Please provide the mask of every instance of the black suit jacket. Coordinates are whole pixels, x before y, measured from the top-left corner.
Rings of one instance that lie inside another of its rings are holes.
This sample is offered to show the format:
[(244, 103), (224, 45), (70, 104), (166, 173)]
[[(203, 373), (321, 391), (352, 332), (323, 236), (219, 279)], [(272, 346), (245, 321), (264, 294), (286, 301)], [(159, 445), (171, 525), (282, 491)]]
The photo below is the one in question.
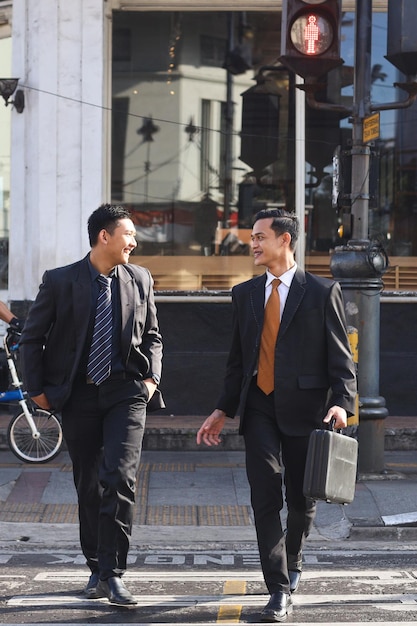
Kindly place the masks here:
[[(21, 337), (20, 346), (22, 359), (24, 384), (29, 393), (42, 390), (55, 410), (60, 410), (70, 394), (86, 339), (91, 309), (91, 276), (88, 264), (88, 256), (74, 264), (45, 272), (37, 297), (30, 310)], [(153, 289), (153, 281), (148, 269), (130, 264), (118, 266), (118, 275), (122, 321), (121, 342), (122, 357), (127, 372), (144, 379), (152, 374), (160, 376), (162, 367), (162, 341), (158, 326)], [(149, 404), (149, 410), (165, 407), (160, 393), (157, 389)]]
[[(287, 435), (306, 436), (314, 429), (323, 427), (322, 421), (330, 406), (337, 405), (345, 408), (349, 415), (354, 413), (356, 392), (356, 374), (347, 336), (342, 294), (339, 284), (331, 280), (316, 276), (297, 268), (288, 295), (283, 313), (275, 350), (276, 361), (274, 399), (277, 419), (280, 429)], [(238, 410), (242, 419), (240, 429), (243, 433), (247, 393), (257, 365), (264, 310), (266, 273), (236, 286), (232, 289), (232, 302), (233, 314), (232, 337), (223, 391), (216, 406), (232, 418)]]

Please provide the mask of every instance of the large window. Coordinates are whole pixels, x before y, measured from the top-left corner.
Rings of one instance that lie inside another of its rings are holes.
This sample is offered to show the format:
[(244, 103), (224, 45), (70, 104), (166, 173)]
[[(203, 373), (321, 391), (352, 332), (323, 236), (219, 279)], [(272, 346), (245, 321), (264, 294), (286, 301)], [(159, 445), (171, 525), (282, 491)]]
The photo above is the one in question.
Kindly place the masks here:
[[(295, 77), (279, 64), (281, 12), (272, 12), (125, 12), (113, 12), (112, 94), (113, 98), (112, 153), (112, 199), (131, 207), (137, 230), (137, 262), (145, 261), (155, 276), (157, 289), (225, 289), (256, 272), (249, 254), (249, 240), (252, 217), (261, 208), (279, 206), (294, 207), (295, 187)], [(370, 234), (384, 243), (390, 255), (417, 255), (417, 169), (415, 107), (400, 113), (387, 111), (381, 114), (381, 136), (375, 145), (371, 171)], [(328, 273), (329, 252), (339, 243), (340, 215), (334, 206), (333, 161), (337, 149), (342, 156), (348, 149), (352, 129), (347, 115), (316, 111), (306, 107), (306, 214), (305, 221), (307, 266), (312, 258), (323, 264), (323, 273)], [(330, 73), (316, 98), (329, 102), (351, 104), (353, 95), (354, 13), (344, 12), (342, 30), (344, 66)], [(372, 99), (377, 102), (391, 102), (397, 97), (393, 83), (398, 80), (395, 69), (386, 60), (386, 13), (373, 14)], [(349, 180), (348, 165), (343, 161), (345, 185)]]

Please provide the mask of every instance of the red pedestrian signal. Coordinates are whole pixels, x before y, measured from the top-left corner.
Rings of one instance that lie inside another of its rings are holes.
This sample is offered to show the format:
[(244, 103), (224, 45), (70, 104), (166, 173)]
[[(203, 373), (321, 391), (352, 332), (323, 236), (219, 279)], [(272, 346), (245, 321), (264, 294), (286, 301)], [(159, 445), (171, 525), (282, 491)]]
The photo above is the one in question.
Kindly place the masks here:
[(322, 76), (344, 62), (340, 57), (340, 34), (341, 12), (340, 0), (283, 0), (281, 39), (281, 54), (280, 61), (287, 67), (304, 78)]
[(295, 48), (301, 53), (308, 56), (315, 56), (324, 53), (330, 48), (333, 37), (333, 32), (330, 23), (323, 17), (315, 13), (307, 13), (297, 18), (293, 23), (290, 33), (291, 41)]

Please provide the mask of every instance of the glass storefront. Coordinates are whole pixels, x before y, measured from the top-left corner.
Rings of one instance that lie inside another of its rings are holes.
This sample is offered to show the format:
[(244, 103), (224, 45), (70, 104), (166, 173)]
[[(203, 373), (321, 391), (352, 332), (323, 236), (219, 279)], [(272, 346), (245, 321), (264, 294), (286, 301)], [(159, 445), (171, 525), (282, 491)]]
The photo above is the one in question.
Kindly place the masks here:
[[(226, 289), (262, 270), (253, 267), (248, 244), (252, 218), (260, 208), (282, 206), (294, 208), (295, 188), (295, 76), (279, 64), (281, 12), (159, 11), (114, 11), (113, 16), (112, 95), (112, 200), (130, 206), (137, 229), (137, 261), (146, 263), (154, 275), (157, 289), (175, 290)], [(370, 172), (370, 237), (380, 240), (394, 258), (417, 256), (417, 202), (416, 105), (406, 110), (381, 112), (381, 133), (373, 148)], [(341, 197), (349, 192), (349, 161), (346, 156), (352, 131), (348, 115), (318, 111), (306, 107), (306, 145), (305, 230), (306, 266), (329, 275), (329, 252), (343, 242), (338, 234), (341, 212), (334, 206), (333, 163), (337, 153), (345, 186), (338, 190)], [(384, 103), (406, 98), (392, 84), (400, 80), (397, 71), (386, 59), (387, 12), (373, 13), (372, 102)], [(345, 11), (342, 23), (342, 54), (345, 64), (329, 73), (316, 98), (321, 101), (352, 106), (355, 14)]]

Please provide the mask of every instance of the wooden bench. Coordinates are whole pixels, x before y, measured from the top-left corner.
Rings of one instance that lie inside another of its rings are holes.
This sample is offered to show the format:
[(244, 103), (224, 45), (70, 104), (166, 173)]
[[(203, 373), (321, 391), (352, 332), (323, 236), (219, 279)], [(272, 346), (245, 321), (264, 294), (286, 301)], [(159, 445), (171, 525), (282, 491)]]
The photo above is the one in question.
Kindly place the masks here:
[[(391, 291), (417, 291), (417, 257), (389, 257), (389, 266), (386, 272), (382, 277), (384, 285), (384, 290)], [(330, 269), (330, 255), (316, 256), (313, 255), (305, 258), (305, 265), (307, 270), (315, 274), (331, 278), (332, 276)]]
[(211, 256), (207, 257), (201, 256), (132, 256), (130, 262), (143, 265), (150, 270), (154, 279), (156, 290), (230, 290), (234, 285), (252, 278), (255, 274), (263, 273), (264, 269), (254, 267), (252, 258), (248, 256)]
[[(255, 267), (252, 256), (131, 256), (131, 262), (146, 266), (152, 273), (157, 291), (189, 291), (212, 290), (217, 291), (230, 290), (233, 286), (265, 271), (263, 267)], [(417, 291), (417, 257), (391, 257), (389, 269), (383, 276), (384, 290), (393, 291)], [(330, 255), (306, 256), (305, 265), (307, 270), (318, 275), (331, 278), (330, 263)]]
[(384, 287), (387, 290), (417, 291), (417, 257), (389, 257), (389, 268), (383, 277)]

